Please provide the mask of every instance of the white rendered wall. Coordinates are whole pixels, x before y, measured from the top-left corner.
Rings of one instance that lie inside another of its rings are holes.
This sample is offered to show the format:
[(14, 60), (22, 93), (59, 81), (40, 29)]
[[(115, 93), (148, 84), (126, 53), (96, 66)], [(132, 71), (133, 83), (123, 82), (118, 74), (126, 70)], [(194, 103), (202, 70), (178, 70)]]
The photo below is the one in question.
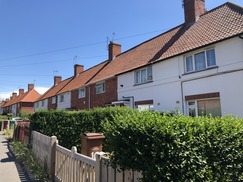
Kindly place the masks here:
[[(243, 72), (238, 70), (243, 69), (243, 40), (237, 37), (232, 39), (224, 41), (206, 48), (202, 49), (158, 63), (152, 65), (153, 73), (153, 82), (134, 86), (134, 72), (129, 72), (118, 76), (118, 98), (120, 101), (124, 97), (133, 96), (135, 101), (150, 100), (154, 101), (154, 110), (164, 111), (166, 110), (170, 111), (176, 108), (183, 112), (186, 112), (185, 100), (185, 96), (190, 95), (194, 95), (215, 92), (220, 92), (221, 109), (222, 115), (229, 114), (237, 115), (243, 118), (243, 111), (242, 107), (243, 99)], [(184, 56), (194, 54), (205, 50), (207, 49), (214, 48), (216, 57), (216, 67), (211, 69), (206, 70), (189, 74), (184, 74)], [(123, 87), (119, 86), (123, 84)]]
[[(57, 104), (57, 109), (66, 109), (71, 107), (71, 93), (69, 92), (65, 92), (67, 93), (64, 93), (60, 95), (58, 95)], [(64, 102), (60, 102), (61, 98), (60, 100), (61, 95), (64, 95)]]
[[(37, 103), (36, 101), (34, 104), (34, 111), (43, 110), (47, 110), (48, 108), (48, 99), (44, 99), (46, 100), (42, 100), (44, 101), (44, 105), (42, 105), (42, 101), (38, 101), (38, 104)], [(36, 106), (38, 105), (38, 107)]]

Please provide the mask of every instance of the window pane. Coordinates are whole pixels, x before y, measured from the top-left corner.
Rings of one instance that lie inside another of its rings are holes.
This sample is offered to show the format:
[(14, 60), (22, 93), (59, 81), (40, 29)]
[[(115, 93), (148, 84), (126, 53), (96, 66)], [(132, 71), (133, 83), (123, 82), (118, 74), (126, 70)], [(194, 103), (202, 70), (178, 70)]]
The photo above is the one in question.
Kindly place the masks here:
[(197, 71), (202, 70), (206, 68), (205, 55), (205, 53), (204, 52), (200, 52), (202, 53), (195, 54), (195, 70)]
[(188, 112), (189, 116), (194, 117), (196, 116), (196, 109), (194, 108), (189, 108), (188, 110), (189, 114)]
[(142, 70), (141, 71), (141, 83), (143, 83), (147, 82), (147, 80), (146, 69)]
[(204, 116), (208, 115), (206, 116), (212, 115), (213, 117), (220, 116), (221, 116), (221, 110), (220, 103), (220, 99), (212, 99), (210, 100), (202, 100), (198, 101), (198, 115), (200, 116)]
[(135, 72), (135, 84), (141, 83), (140, 82), (140, 71), (136, 71), (138, 72)]
[(190, 57), (186, 57), (186, 72), (190, 72), (193, 71), (193, 63), (192, 56), (188, 56)]
[(148, 81), (152, 81), (152, 67), (151, 66), (147, 68), (147, 79)]
[(213, 66), (217, 65), (216, 64), (215, 56), (215, 52), (213, 48), (212, 50), (210, 50), (206, 51), (207, 57), (207, 63), (208, 67)]

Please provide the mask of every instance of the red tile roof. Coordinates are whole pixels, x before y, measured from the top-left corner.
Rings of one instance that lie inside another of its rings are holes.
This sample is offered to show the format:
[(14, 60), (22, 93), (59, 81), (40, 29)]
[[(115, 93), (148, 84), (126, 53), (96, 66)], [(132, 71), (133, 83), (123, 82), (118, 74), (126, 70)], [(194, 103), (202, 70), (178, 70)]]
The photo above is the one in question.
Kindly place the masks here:
[(243, 33), (243, 7), (228, 2), (200, 16), (200, 18), (194, 23), (190, 25), (184, 24), (178, 26), (168, 31), (133, 48), (119, 55), (108, 65), (98, 74), (88, 83), (94, 83), (108, 78), (127, 71), (144, 66), (153, 62), (161, 61), (187, 52), (202, 47), (236, 36)]
[(59, 94), (79, 88), (83, 86), (98, 73), (105, 67), (108, 62), (109, 61), (105, 61), (93, 67), (78, 74), (78, 76), (74, 77), (66, 86), (61, 89), (58, 93)]
[(21, 95), (20, 95), (9, 101), (5, 104), (4, 105), (3, 107), (7, 107), (21, 102), (35, 102), (40, 96), (40, 95), (35, 89), (31, 89), (33, 90), (28, 91)]
[(69, 77), (71, 78), (68, 78), (60, 82), (56, 85), (53, 86), (48, 90), (40, 97), (39, 96), (38, 101), (53, 97), (53, 96), (57, 95), (58, 92), (70, 82), (73, 78), (74, 77)]

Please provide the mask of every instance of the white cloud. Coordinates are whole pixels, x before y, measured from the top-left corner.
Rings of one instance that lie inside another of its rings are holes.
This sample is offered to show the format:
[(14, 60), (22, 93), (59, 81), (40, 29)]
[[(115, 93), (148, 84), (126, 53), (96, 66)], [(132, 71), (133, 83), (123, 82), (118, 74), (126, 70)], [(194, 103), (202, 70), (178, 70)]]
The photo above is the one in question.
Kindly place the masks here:
[(44, 87), (35, 87), (35, 89), (38, 93), (43, 94), (50, 88)]

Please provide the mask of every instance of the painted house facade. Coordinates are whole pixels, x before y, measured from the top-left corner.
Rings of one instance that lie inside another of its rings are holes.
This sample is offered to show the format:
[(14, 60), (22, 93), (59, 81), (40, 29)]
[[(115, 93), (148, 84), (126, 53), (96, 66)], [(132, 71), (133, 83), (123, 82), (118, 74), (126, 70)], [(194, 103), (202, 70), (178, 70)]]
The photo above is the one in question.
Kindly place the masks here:
[[(138, 46), (130, 50), (135, 55), (140, 53), (140, 58), (135, 56), (133, 58), (134, 64), (140, 61), (142, 66), (118, 74), (118, 99), (133, 98), (128, 100), (137, 108), (142, 109), (158, 110), (162, 112), (177, 110), (191, 116), (206, 115), (221, 116), (227, 114), (237, 115), (243, 117), (241, 104), (243, 101), (242, 93), (243, 93), (243, 28), (243, 8), (231, 3), (227, 3), (210, 11), (205, 12), (204, 1), (198, 0), (185, 0), (185, 23)], [(127, 55), (122, 55), (124, 61)], [(156, 53), (152, 54), (151, 49)], [(143, 64), (141, 59), (145, 59)], [(195, 6), (192, 9), (191, 5)]]
[(57, 109), (58, 105), (58, 98), (57, 93), (67, 84), (72, 80), (72, 77), (64, 80), (63, 81), (61, 76), (55, 76), (54, 79), (54, 83), (52, 87), (45, 92), (42, 96), (38, 98), (34, 104), (34, 107), (35, 111), (42, 110), (49, 110), (53, 109), (53, 110)]
[(81, 65), (74, 68), (74, 76), (62, 82), (62, 85), (55, 85), (41, 97), (38, 101), (44, 108), (51, 109), (90, 109), (96, 107), (103, 107), (111, 105), (122, 105), (129, 106), (133, 108), (155, 110), (162, 112), (168, 111), (171, 112), (177, 110), (190, 116), (206, 115), (221, 116), (227, 114), (237, 115), (243, 118), (243, 113), (241, 108), (243, 88), (242, 82), (243, 78), (243, 7), (228, 2), (210, 11), (205, 11), (205, 0), (184, 0), (184, 12), (185, 22), (178, 26), (130, 49), (121, 53), (121, 46), (117, 43), (111, 42), (109, 46), (109, 59), (89, 69), (84, 71)]

